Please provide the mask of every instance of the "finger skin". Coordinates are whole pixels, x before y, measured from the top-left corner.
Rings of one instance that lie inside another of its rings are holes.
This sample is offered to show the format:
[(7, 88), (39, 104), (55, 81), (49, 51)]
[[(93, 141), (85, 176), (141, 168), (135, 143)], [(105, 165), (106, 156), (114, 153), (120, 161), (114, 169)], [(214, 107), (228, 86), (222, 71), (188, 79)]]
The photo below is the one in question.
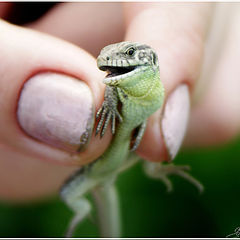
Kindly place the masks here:
[(88, 51), (90, 53), (97, 57), (100, 51), (103, 47), (112, 43), (122, 41), (124, 36), (124, 23), (122, 13), (122, 4), (120, 3), (105, 2), (101, 3), (95, 2), (85, 3), (65, 3), (59, 4), (53, 8), (45, 15), (34, 23), (27, 25), (30, 27), (35, 29), (58, 37), (73, 43)]
[(61, 150), (54, 148), (35, 140), (27, 135), (20, 127), (16, 116), (16, 112), (18, 100), (21, 90), (25, 81), (33, 75), (39, 72), (46, 71), (60, 72), (77, 78), (86, 82), (92, 91), (94, 97), (95, 107), (98, 109), (103, 97), (103, 84), (101, 83), (102, 75), (98, 70), (94, 59), (82, 50), (70, 44), (33, 31), (11, 25), (4, 22), (0, 22), (0, 26), (2, 31), (0, 38), (0, 48), (1, 54), (0, 59), (1, 63), (0, 70), (1, 77), (0, 81), (1, 89), (0, 102), (1, 110), (0, 125), (5, 127), (0, 129), (0, 142), (10, 147), (14, 150), (18, 151), (29, 156), (52, 161), (63, 164), (75, 164), (80, 165), (86, 162), (93, 160), (103, 152), (110, 140), (110, 134), (105, 138), (101, 140), (93, 137), (89, 147), (85, 152), (78, 154), (71, 154)]
[(239, 79), (240, 71), (239, 67), (240, 55), (240, 49), (239, 45), (240, 37), (239, 25), (240, 19), (239, 15), (240, 3), (234, 4), (220, 3), (215, 12), (213, 24), (214, 28), (209, 39), (207, 47), (207, 51), (201, 77), (199, 80), (199, 86), (195, 95), (195, 102), (189, 124), (189, 128), (186, 137), (185, 146), (190, 147), (199, 147), (222, 144), (226, 143), (239, 135), (240, 127), (240, 99), (239, 95), (240, 83)]
[(1, 151), (0, 164), (1, 167), (0, 172), (0, 198), (2, 202), (20, 203), (24, 203), (32, 201), (38, 201), (41, 199), (52, 196), (53, 194), (57, 194), (57, 192), (63, 182), (77, 167), (69, 167), (58, 165), (52, 162), (48, 161), (40, 161), (35, 157), (30, 157), (25, 154), (20, 153), (15, 150), (11, 149), (4, 145), (0, 143), (0, 153)]
[(95, 108), (99, 108), (103, 99), (104, 86), (101, 82), (104, 75), (97, 69), (95, 60), (89, 54), (75, 46), (68, 43), (40, 33), (0, 21), (1, 34), (0, 37), (0, 49), (1, 53), (0, 58), (1, 63), (0, 68), (0, 87), (1, 91), (0, 98), (0, 126), (0, 144), (1, 154), (0, 161), (1, 165), (0, 172), (0, 198), (13, 201), (24, 201), (34, 199), (55, 193), (64, 180), (75, 168), (94, 160), (105, 151), (111, 139), (110, 131), (107, 131), (104, 139), (96, 138), (93, 135), (88, 147), (84, 152), (73, 154), (53, 147), (39, 141), (29, 136), (19, 125), (17, 114), (18, 102), (24, 83), (30, 78), (36, 74), (43, 72), (55, 72), (65, 74), (76, 78), (86, 83), (91, 89), (94, 100)]
[[(160, 75), (164, 85), (166, 93), (165, 102), (167, 101), (168, 97), (180, 84), (185, 83), (189, 88), (191, 94), (199, 74), (200, 68), (202, 63), (204, 44), (208, 30), (209, 23), (211, 18), (212, 5), (207, 3), (182, 3), (178, 4), (174, 3), (125, 3), (125, 11), (127, 26), (126, 40), (141, 41), (153, 47), (158, 54), (160, 70)], [(150, 160), (155, 161), (166, 160), (166, 150), (160, 123), (161, 111), (159, 111), (150, 118), (147, 129), (138, 151), (139, 154)]]
[[(110, 135), (105, 136), (100, 142), (94, 138), (86, 151), (78, 155), (71, 155), (60, 150), (54, 149), (46, 145), (35, 141), (24, 133), (17, 123), (16, 116), (16, 109), (18, 97), (23, 84), (30, 76), (39, 71), (46, 70), (61, 72), (68, 74), (86, 82), (92, 88), (97, 110), (103, 98), (103, 85), (99, 83), (103, 77), (96, 69), (95, 62), (87, 53), (73, 46), (50, 37), (33, 31), (30, 31), (1, 22), (3, 33), (0, 37), (1, 45), (1, 54), (0, 59), (5, 64), (0, 67), (0, 72), (2, 76), (0, 84), (11, 81), (11, 85), (4, 86), (4, 93), (0, 98), (0, 102), (3, 113), (0, 124), (8, 127), (8, 131), (3, 129), (0, 135), (0, 141), (5, 145), (12, 150), (16, 150), (25, 156), (54, 161), (67, 164), (72, 163), (83, 164), (83, 163), (94, 159), (104, 151), (109, 143), (110, 139)], [(173, 35), (177, 29), (173, 29), (165, 36), (169, 38), (158, 47), (157, 43), (159, 39), (152, 40), (147, 38), (152, 34), (142, 34), (139, 28), (135, 28), (133, 20), (129, 25), (127, 38), (130, 40), (137, 40), (141, 39), (152, 46), (158, 51), (158, 56), (163, 51), (162, 60), (159, 58), (160, 66), (166, 61), (165, 68), (165, 76), (169, 76), (169, 80), (165, 80), (164, 71), (162, 76), (166, 89), (167, 95), (172, 91), (177, 83), (187, 82), (190, 87), (197, 75), (198, 67), (194, 68), (194, 61), (201, 61), (202, 46), (205, 36), (206, 29), (199, 31), (200, 36), (193, 34), (189, 34), (194, 44), (198, 46), (194, 51), (200, 48), (200, 54), (189, 54), (185, 64), (183, 63), (176, 65), (174, 59), (179, 59), (180, 54), (177, 50), (180, 48), (184, 50), (183, 46), (189, 45), (189, 39), (185, 40), (185, 36), (183, 33), (183, 39), (177, 43), (181, 46), (171, 49), (171, 54), (165, 50), (167, 44), (171, 39), (175, 44)], [(150, 144), (154, 147), (152, 156), (149, 152), (150, 146), (146, 144), (146, 136), (142, 146), (142, 155), (146, 155), (151, 160), (159, 159), (163, 151), (158, 149), (162, 144), (161, 132), (159, 130), (159, 121), (160, 111), (150, 119), (152, 129), (145, 134), (151, 138)], [(140, 26), (142, 22), (140, 21), (151, 23), (150, 19), (142, 13), (142, 20), (140, 14), (138, 14)], [(172, 26), (170, 20), (160, 28), (160, 33), (165, 26)], [(179, 21), (179, 27), (183, 27), (186, 22)], [(187, 69), (188, 64), (197, 71)], [(35, 49), (34, 56), (28, 49)], [(171, 71), (174, 67), (178, 70)], [(79, 163), (79, 156), (81, 156), (81, 160)], [(13, 73), (12, 69), (17, 69)], [(159, 26), (158, 23), (153, 26)], [(139, 32), (133, 32), (138, 29)], [(11, 41), (8, 40), (10, 35)], [(61, 53), (58, 52), (61, 48)], [(183, 54), (182, 59), (185, 59)], [(5, 103), (9, 104), (7, 107)]]

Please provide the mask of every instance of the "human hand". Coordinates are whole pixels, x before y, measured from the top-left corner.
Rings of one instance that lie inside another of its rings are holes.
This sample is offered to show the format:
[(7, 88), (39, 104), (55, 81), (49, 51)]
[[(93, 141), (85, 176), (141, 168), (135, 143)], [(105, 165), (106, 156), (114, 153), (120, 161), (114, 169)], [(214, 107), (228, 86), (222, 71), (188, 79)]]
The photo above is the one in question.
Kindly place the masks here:
[[(0, 75), (1, 93), (0, 97), (1, 111), (0, 147), (1, 151), (0, 195), (2, 199), (9, 200), (9, 199), (22, 200), (37, 198), (47, 195), (57, 190), (67, 176), (75, 169), (72, 165), (78, 166), (94, 159), (104, 152), (111, 138), (98, 139), (93, 137), (86, 151), (80, 154), (75, 154), (78, 148), (84, 146), (84, 141), (87, 137), (91, 138), (91, 126), (94, 115), (94, 108), (99, 108), (103, 98), (104, 85), (101, 81), (104, 75), (97, 69), (95, 59), (86, 52), (69, 43), (35, 31), (30, 30), (30, 26), (26, 27), (15, 26), (0, 20), (1, 31), (0, 44), (1, 60)], [(86, 37), (101, 42), (102, 36), (98, 33), (92, 37), (89, 32)], [(0, 4), (2, 17), (10, 5)], [(99, 47), (93, 42), (88, 47), (96, 52)], [(95, 21), (89, 23), (91, 30), (101, 16), (96, 17)], [(111, 34), (111, 31), (107, 30), (99, 32), (104, 35)], [(82, 144), (79, 146), (79, 137), (82, 137)], [(91, 10), (96, 12), (96, 6)], [(105, 45), (105, 38), (101, 44)], [(87, 23), (83, 24), (87, 29)], [(111, 13), (115, 14), (113, 8)], [(102, 24), (107, 24), (103, 20)], [(112, 21), (113, 26), (114, 30), (114, 21)]]
[[(240, 4), (182, 3), (171, 3), (145, 4), (127, 3), (125, 9), (128, 25), (127, 40), (135, 40), (140, 39), (155, 48), (158, 53), (161, 77), (166, 90), (165, 106), (162, 113), (157, 113), (151, 119), (151, 126), (147, 130), (138, 152), (150, 160), (158, 161), (165, 143), (171, 158), (175, 156), (181, 144), (186, 128), (187, 132), (184, 146), (192, 147), (207, 146), (225, 143), (239, 134), (240, 112), (240, 99), (239, 95), (240, 83), (237, 79), (239, 74), (238, 64), (240, 55), (239, 38), (240, 34), (238, 24), (240, 20), (238, 12)], [(190, 120), (187, 129), (187, 121), (190, 113)]]
[[(219, 59), (214, 61), (215, 70), (203, 67), (199, 83), (208, 78), (207, 84), (201, 85), (202, 95), (192, 102), (195, 86), (201, 70), (201, 64), (210, 65), (217, 47), (221, 49), (228, 49), (232, 40), (237, 41), (237, 36), (221, 43), (216, 36), (206, 42), (206, 38), (215, 30), (210, 24), (214, 9), (211, 4), (161, 4), (155, 5), (140, 3), (125, 3), (124, 8), (124, 15), (126, 22), (126, 40), (146, 42), (158, 51), (161, 77), (166, 89), (166, 106), (151, 117), (146, 133), (139, 148), (138, 153), (149, 160), (155, 161), (164, 160), (170, 156), (172, 158), (176, 155), (184, 136), (190, 111), (190, 100), (192, 104), (192, 112), (190, 120), (190, 127), (186, 139), (187, 145), (212, 144), (215, 140), (222, 141), (232, 138), (238, 131), (239, 111), (236, 111), (238, 98), (231, 91), (231, 87), (237, 94), (237, 80), (234, 79), (237, 69), (236, 65), (231, 65), (239, 55), (226, 50), (220, 59), (228, 64), (221, 63)], [(4, 60), (10, 69), (21, 69), (14, 74), (6, 74), (6, 68), (2, 68), (5, 78), (1, 79), (2, 85), (1, 89), (8, 89), (5, 84), (13, 78), (14, 91), (6, 91), (9, 96), (5, 94), (1, 102), (9, 102), (12, 106), (4, 106), (11, 114), (2, 111), (4, 122), (6, 127), (1, 141), (2, 163), (4, 173), (0, 174), (3, 184), (0, 193), (5, 198), (28, 198), (37, 197), (50, 193), (57, 188), (73, 168), (56, 164), (56, 163), (73, 164), (82, 164), (93, 160), (105, 150), (110, 142), (111, 134), (106, 135), (101, 141), (93, 137), (85, 152), (77, 154), (69, 154), (78, 148), (77, 144), (69, 141), (80, 136), (72, 131), (72, 122), (64, 127), (64, 121), (63, 116), (70, 116), (65, 112), (67, 108), (61, 108), (62, 111), (52, 124), (40, 120), (39, 111), (39, 102), (47, 91), (47, 96), (56, 97), (54, 93), (59, 91), (59, 87), (65, 91), (57, 96), (64, 105), (68, 95), (66, 84), (72, 90), (69, 81), (61, 86), (56, 77), (47, 77), (47, 81), (53, 83), (51, 89), (47, 84), (40, 89), (36, 87), (33, 95), (33, 89), (21, 93), (21, 98), (25, 96), (27, 104), (31, 98), (31, 116), (23, 115), (25, 123), (27, 116), (31, 124), (24, 127), (24, 132), (17, 128), (17, 123), (13, 109), (16, 109), (17, 97), (24, 82), (35, 73), (34, 67), (38, 66), (38, 70), (60, 72), (84, 81), (91, 88), (90, 92), (85, 88), (86, 95), (77, 94), (78, 97), (69, 100), (69, 104), (78, 114), (74, 120), (77, 125), (86, 126), (86, 120), (91, 115), (89, 109), (94, 104), (98, 108), (102, 101), (104, 88), (100, 81), (103, 77), (96, 68), (94, 59), (86, 53), (66, 43), (50, 37), (8, 25), (9, 32), (19, 33), (32, 33), (23, 35), (25, 50), (20, 51), (19, 57), (13, 61), (12, 54), (9, 50), (9, 45), (2, 45), (5, 50), (5, 56), (9, 56), (9, 61)], [(59, 5), (35, 23), (27, 25), (31, 28), (54, 35), (80, 46), (95, 56), (102, 47), (110, 43), (124, 40), (123, 18), (119, 9), (121, 4), (107, 4), (99, 11), (100, 5), (90, 4), (89, 12), (80, 4), (63, 4)], [(229, 114), (222, 114), (220, 118), (210, 114), (213, 110), (222, 113), (222, 106), (219, 102), (219, 96), (226, 96), (225, 107)], [(224, 76), (232, 76), (232, 84), (228, 83), (224, 88), (219, 87), (219, 83), (224, 83)], [(208, 128), (213, 129), (212, 125), (216, 127), (216, 132), (221, 133), (221, 138), (214, 134), (209, 137)], [(56, 105), (52, 106), (53, 99), (47, 99), (46, 105), (50, 114)], [(51, 129), (51, 138), (41, 138), (39, 132), (47, 133)], [(228, 24), (235, 27), (236, 15), (232, 14), (231, 19)], [(15, 41), (13, 45), (17, 45), (16, 49), (23, 47), (23, 43)], [(231, 35), (237, 35), (237, 28), (231, 27)], [(5, 42), (9, 44), (8, 40), (13, 34), (7, 34)], [(204, 47), (209, 48), (203, 59), (203, 53)], [(222, 93), (229, 87), (230, 94)], [(79, 27), (74, 22), (85, 23)], [(96, 17), (87, 21), (92, 14)], [(229, 9), (224, 13), (226, 17), (229, 13)], [(45, 46), (41, 48), (38, 54), (38, 46)], [(92, 92), (94, 101), (89, 97)], [(10, 127), (5, 124), (14, 122)], [(80, 83), (78, 90), (83, 90)], [(80, 114), (85, 111), (84, 118)], [(43, 159), (50, 160), (47, 164)], [(100, 12), (102, 16), (95, 16)], [(58, 150), (56, 146), (65, 150)], [(31, 180), (38, 179), (37, 183)], [(44, 141), (42, 143), (34, 139)], [(8, 176), (12, 176), (10, 182)], [(35, 127), (31, 130), (30, 125)], [(221, 23), (219, 19), (215, 22)], [(9, 131), (13, 127), (14, 131)], [(33, 58), (35, 62), (31, 63)]]

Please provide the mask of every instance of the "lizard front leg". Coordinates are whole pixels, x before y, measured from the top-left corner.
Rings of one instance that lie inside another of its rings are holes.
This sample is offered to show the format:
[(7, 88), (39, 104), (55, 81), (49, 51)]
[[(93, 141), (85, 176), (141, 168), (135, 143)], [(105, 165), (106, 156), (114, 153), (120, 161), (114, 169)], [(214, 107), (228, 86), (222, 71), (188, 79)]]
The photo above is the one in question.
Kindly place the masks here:
[(137, 131), (137, 135), (135, 139), (134, 138), (134, 143), (130, 150), (131, 151), (135, 151), (138, 147), (141, 141), (145, 131), (147, 123), (147, 121), (144, 121), (139, 127)]
[(106, 86), (103, 103), (101, 107), (98, 111), (96, 115), (97, 120), (99, 117), (100, 119), (96, 129), (96, 136), (99, 132), (100, 133), (100, 137), (103, 137), (110, 121), (111, 121), (111, 131), (113, 135), (115, 134), (116, 124), (116, 119), (121, 122), (122, 122), (122, 118), (118, 110), (118, 104), (119, 100), (117, 91), (115, 87), (110, 86)]

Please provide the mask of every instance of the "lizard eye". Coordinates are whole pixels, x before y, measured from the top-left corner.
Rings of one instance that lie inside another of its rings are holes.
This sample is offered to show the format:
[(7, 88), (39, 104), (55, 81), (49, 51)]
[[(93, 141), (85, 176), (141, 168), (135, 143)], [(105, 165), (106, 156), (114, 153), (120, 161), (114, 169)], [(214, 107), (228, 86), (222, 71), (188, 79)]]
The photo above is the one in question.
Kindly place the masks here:
[(130, 56), (132, 56), (134, 54), (135, 50), (132, 46), (131, 48), (127, 49), (126, 54)]

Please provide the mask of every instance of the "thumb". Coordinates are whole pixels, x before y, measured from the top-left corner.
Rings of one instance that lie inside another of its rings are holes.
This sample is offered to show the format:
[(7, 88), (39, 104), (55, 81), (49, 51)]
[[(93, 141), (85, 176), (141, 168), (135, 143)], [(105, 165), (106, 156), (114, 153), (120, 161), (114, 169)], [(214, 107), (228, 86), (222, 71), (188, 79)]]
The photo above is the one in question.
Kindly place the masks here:
[[(66, 164), (70, 163), (81, 164), (90, 161), (103, 152), (109, 142), (110, 138), (99, 139), (91, 138), (91, 133), (94, 121), (94, 110), (102, 100), (103, 94), (103, 87), (100, 80), (102, 77), (101, 72), (97, 70), (94, 58), (82, 50), (68, 43), (40, 33), (11, 25), (3, 21), (0, 21), (1, 34), (0, 39), (0, 60), (1, 64), (0, 69), (0, 87), (1, 91), (0, 98), (0, 143), (15, 151), (35, 158), (51, 160), (57, 162)], [(87, 150), (79, 154), (75, 154), (79, 148), (83, 150), (91, 139), (91, 143)]]

